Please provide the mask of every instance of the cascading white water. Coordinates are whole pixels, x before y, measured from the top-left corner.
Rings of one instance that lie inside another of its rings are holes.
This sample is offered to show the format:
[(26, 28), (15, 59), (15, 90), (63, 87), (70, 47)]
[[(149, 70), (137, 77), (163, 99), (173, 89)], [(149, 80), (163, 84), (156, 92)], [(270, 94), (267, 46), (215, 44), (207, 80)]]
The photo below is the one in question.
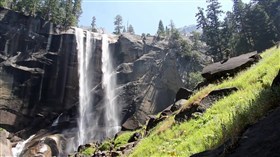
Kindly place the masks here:
[(18, 142), (16, 146), (13, 148), (12, 147), (12, 151), (13, 157), (19, 157), (21, 153), (25, 146), (25, 144), (29, 142), (35, 135), (30, 136), (27, 140), (20, 142)]
[(89, 65), (92, 54), (92, 50), (91, 33), (87, 31), (86, 32), (86, 41), (84, 44), (84, 30), (77, 28), (75, 32), (76, 32), (77, 45), (78, 55), (78, 61), (79, 83), (79, 116), (78, 125), (79, 129), (78, 134), (78, 145), (81, 145), (87, 143), (91, 138), (91, 132), (87, 130), (92, 126), (91, 122), (93, 121), (92, 113), (92, 102), (91, 89), (91, 85), (92, 71), (91, 67)]
[(109, 43), (108, 36), (104, 34), (102, 36), (102, 70), (101, 68), (103, 74), (102, 79), (102, 85), (104, 92), (104, 108), (98, 109), (92, 108), (97, 104), (93, 104), (93, 86), (92, 82), (94, 77), (93, 74), (95, 63), (93, 63), (92, 56), (95, 53), (91, 50), (95, 48), (95, 43), (92, 34), (86, 30), (86, 38), (82, 29), (76, 28), (76, 35), (78, 55), (79, 86), (79, 113), (78, 128), (79, 130), (77, 136), (78, 140), (76, 146), (82, 145), (87, 143), (93, 140), (101, 140), (107, 137), (111, 137), (120, 130), (119, 124), (118, 111), (117, 113), (115, 93), (116, 80), (113, 74), (112, 57), (111, 59), (109, 48)]
[(119, 130), (120, 129), (119, 124), (118, 112), (116, 104), (116, 96), (115, 92), (116, 86), (116, 79), (114, 74), (113, 73), (114, 71), (112, 63), (113, 63), (112, 58), (110, 52), (108, 36), (104, 33), (102, 36), (102, 70), (103, 74), (102, 81), (102, 86), (105, 91), (104, 106), (105, 104), (105, 119), (106, 135), (107, 137), (111, 137), (115, 135)]

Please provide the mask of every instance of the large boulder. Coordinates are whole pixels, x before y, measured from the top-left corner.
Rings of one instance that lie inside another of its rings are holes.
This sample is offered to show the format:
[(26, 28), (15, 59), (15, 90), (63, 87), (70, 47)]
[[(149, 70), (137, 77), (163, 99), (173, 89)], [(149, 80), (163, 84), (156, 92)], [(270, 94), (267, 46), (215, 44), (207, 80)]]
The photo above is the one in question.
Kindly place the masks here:
[(206, 109), (210, 108), (214, 102), (226, 96), (227, 96), (233, 92), (239, 90), (235, 87), (229, 87), (231, 88), (226, 88), (214, 90), (209, 93), (203, 97), (200, 101), (196, 102), (193, 103), (185, 107), (184, 107), (176, 114), (175, 119), (177, 121), (184, 121), (189, 119), (192, 118), (194, 113), (202, 113), (206, 111)]
[(179, 101), (177, 100), (186, 99), (186, 100), (194, 93), (190, 90), (185, 88), (181, 88), (177, 91), (176, 96), (175, 102)]
[(21, 156), (25, 157), (36, 156), (43, 156), (47, 157), (58, 156), (65, 156), (66, 154), (66, 152), (64, 152), (68, 149), (65, 149), (66, 144), (66, 140), (64, 136), (65, 135), (57, 134), (50, 135), (46, 134), (39, 134), (35, 136), (33, 136), (33, 138), (31, 140), (26, 143), (20, 155)]
[(12, 151), (12, 145), (10, 141), (8, 139), (9, 133), (7, 131), (0, 128), (0, 156), (13, 156)]
[(261, 57), (256, 51), (254, 52), (253, 52), (245, 54), (235, 57), (225, 60), (211, 64), (205, 67), (202, 72), (202, 76), (209, 82), (213, 82), (214, 81), (219, 80), (223, 77), (226, 77), (231, 76), (244, 69), (259, 61), (261, 58)]

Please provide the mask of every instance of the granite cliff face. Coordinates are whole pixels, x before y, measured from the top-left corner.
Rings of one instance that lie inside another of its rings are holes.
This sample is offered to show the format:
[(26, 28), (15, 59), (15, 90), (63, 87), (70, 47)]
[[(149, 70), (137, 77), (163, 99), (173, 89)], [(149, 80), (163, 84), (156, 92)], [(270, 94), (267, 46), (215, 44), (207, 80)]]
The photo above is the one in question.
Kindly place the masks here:
[[(0, 102), (0, 127), (5, 129), (24, 139), (41, 129), (45, 129), (51, 132), (54, 130), (61, 132), (66, 128), (76, 128), (76, 123), (78, 100), (78, 80), (76, 39), (74, 31), (72, 28), (66, 31), (62, 31), (55, 25), (36, 17), (29, 17), (0, 7)], [(177, 90), (183, 85), (181, 72), (189, 69), (185, 67), (202, 67), (204, 61), (199, 62), (195, 65), (174, 52), (172, 49), (168, 49), (168, 45), (166, 41), (157, 41), (150, 37), (144, 40), (139, 36), (128, 34), (123, 34), (119, 36), (111, 36), (110, 50), (114, 58), (115, 73), (117, 80), (118, 88), (116, 88), (117, 97), (123, 129), (133, 130), (146, 122), (150, 115), (158, 113), (173, 103)], [(101, 87), (102, 73), (101, 69), (102, 43), (100, 38), (100, 34), (93, 34), (96, 41), (93, 48), (95, 54), (91, 59), (91, 64), (94, 68), (93, 72), (94, 76), (92, 80), (93, 84), (94, 110), (102, 110), (102, 105), (104, 92)], [(61, 114), (60, 122), (55, 127), (51, 126), (52, 122)]]
[(43, 128), (49, 125), (59, 113), (70, 108), (76, 103), (78, 99), (77, 95), (78, 87), (77, 64), (75, 36), (71, 33), (58, 31), (55, 25), (36, 17), (30, 17), (19, 14), (15, 12), (0, 8), (0, 54), (1, 81), (0, 122), (0, 127), (4, 128), (11, 132), (17, 132), (24, 129), (25, 131), (29, 130), (29, 135), (34, 127), (38, 129)]

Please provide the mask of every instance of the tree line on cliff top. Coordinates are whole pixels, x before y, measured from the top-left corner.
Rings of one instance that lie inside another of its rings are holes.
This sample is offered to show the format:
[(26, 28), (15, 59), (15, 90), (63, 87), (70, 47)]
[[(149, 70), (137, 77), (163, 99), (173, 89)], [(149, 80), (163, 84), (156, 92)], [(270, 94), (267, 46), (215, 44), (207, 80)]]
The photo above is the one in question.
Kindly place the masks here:
[(46, 20), (49, 20), (56, 24), (58, 24), (64, 27), (73, 26), (78, 24), (78, 20), (82, 12), (81, 5), (81, 0), (0, 0), (0, 6), (3, 7), (9, 8), (9, 9), (23, 13), (26, 15), (35, 16), (37, 15), (41, 17)]

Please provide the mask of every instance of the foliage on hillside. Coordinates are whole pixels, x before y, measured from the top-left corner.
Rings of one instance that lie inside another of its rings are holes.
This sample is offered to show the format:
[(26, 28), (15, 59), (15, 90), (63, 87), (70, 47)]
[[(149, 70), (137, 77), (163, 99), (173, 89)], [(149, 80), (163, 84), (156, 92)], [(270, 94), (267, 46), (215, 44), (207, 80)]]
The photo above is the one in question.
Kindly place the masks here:
[(53, 23), (61, 25), (65, 27), (77, 25), (78, 21), (79, 18), (82, 12), (81, 5), (81, 0), (40, 0), (1, 0), (0, 3), (0, 7), (4, 7), (16, 11), (32, 16), (37, 16), (35, 15), (42, 17), (43, 19), (52, 21)]
[(256, 50), (260, 52), (272, 46), (276, 42), (280, 39), (280, 31), (279, 33), (280, 23), (279, 24), (280, 13), (279, 0), (254, 0), (247, 4), (243, 3), (242, 0), (233, 0), (233, 8), (232, 12), (227, 12), (225, 17), (223, 21), (218, 18), (224, 13), (221, 9), (221, 6), (218, 0), (207, 0), (208, 5), (206, 10), (200, 7), (196, 16), (198, 24), (197, 26), (203, 30), (203, 34), (202, 38), (210, 48), (209, 51), (209, 55), (213, 56), (215, 61), (219, 61), (230, 56), (236, 56), (241, 54), (245, 52)]
[(234, 139), (249, 124), (255, 123), (259, 118), (263, 116), (279, 102), (280, 96), (280, 90), (278, 89), (275, 91), (271, 90), (270, 86), (273, 79), (276, 75), (280, 67), (280, 49), (272, 48), (262, 54), (263, 59), (258, 63), (247, 70), (240, 73), (235, 78), (230, 78), (218, 84), (210, 85), (193, 95), (187, 102), (184, 107), (196, 101), (211, 90), (218, 89), (225, 87), (238, 87), (238, 91), (214, 103), (212, 107), (207, 110), (203, 115), (197, 115), (196, 118), (190, 120), (182, 123), (175, 122), (174, 115), (168, 118), (159, 124), (151, 131), (147, 137), (140, 141), (130, 156), (188, 156), (206, 150), (214, 148), (223, 143), (230, 138)]

